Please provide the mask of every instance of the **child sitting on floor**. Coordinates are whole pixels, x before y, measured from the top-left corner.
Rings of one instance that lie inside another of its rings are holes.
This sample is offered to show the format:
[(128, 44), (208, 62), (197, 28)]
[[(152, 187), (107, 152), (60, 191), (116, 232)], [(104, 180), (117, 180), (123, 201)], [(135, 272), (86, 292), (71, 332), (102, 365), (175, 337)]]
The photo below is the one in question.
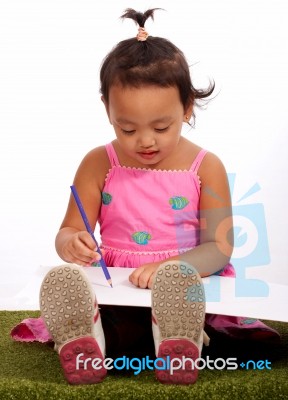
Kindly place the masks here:
[[(87, 154), (79, 166), (74, 182), (92, 227), (100, 223), (101, 247), (107, 267), (136, 268), (128, 278), (136, 287), (152, 289), (152, 331), (151, 326), (151, 309), (137, 307), (101, 306), (100, 312), (94, 292), (85, 274), (85, 267), (100, 260), (94, 241), (86, 230), (73, 198), (70, 199), (66, 214), (56, 238), (56, 248), (60, 257), (69, 264), (54, 268), (44, 278), (40, 293), (40, 305), (43, 320), (56, 346), (66, 379), (72, 384), (100, 382), (106, 376), (105, 355), (136, 353), (141, 350), (147, 355), (155, 345), (156, 356), (164, 360), (185, 357), (195, 360), (201, 355), (203, 340), (208, 344), (208, 340), (203, 330), (205, 321), (205, 296), (201, 277), (217, 274), (234, 277), (234, 267), (229, 263), (233, 248), (233, 227), (229, 187), (225, 168), (217, 156), (201, 148), (181, 135), (183, 123), (190, 123), (194, 116), (195, 107), (212, 94), (214, 85), (205, 90), (193, 87), (187, 62), (183, 54), (174, 44), (163, 38), (149, 36), (145, 28), (146, 18), (153, 17), (154, 9), (141, 13), (128, 8), (122, 18), (130, 18), (139, 25), (137, 37), (119, 42), (105, 58), (100, 73), (102, 100), (116, 137), (112, 143), (94, 149)], [(259, 321), (245, 325), (242, 318), (206, 315), (206, 324), (236, 336), (243, 337), (260, 333), (273, 338), (278, 334)], [(172, 373), (168, 370), (157, 370), (156, 375), (160, 382), (186, 384), (195, 383), (198, 371), (187, 366)], [(100, 360), (99, 369), (92, 365), (93, 358)], [(225, 230), (222, 223), (225, 219)]]

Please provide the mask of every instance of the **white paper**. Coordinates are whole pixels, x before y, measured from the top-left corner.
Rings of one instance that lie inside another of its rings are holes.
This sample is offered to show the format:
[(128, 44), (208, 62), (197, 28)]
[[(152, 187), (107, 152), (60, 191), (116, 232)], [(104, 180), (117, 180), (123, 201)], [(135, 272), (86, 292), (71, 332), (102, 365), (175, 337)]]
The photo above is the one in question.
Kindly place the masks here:
[[(272, 284), (272, 283), (267, 284), (268, 292), (264, 297), (240, 297), (235, 295), (235, 289), (237, 285), (245, 288), (246, 281), (228, 277), (211, 276), (203, 279), (207, 301), (206, 308), (207, 313), (247, 317), (288, 322), (288, 291), (287, 285)], [(111, 288), (106, 280), (101, 268), (92, 267), (83, 269), (91, 282), (96, 294), (97, 300), (99, 304), (121, 305), (151, 307), (151, 290), (138, 288), (128, 281), (129, 276), (134, 270), (130, 268), (109, 268), (109, 270), (113, 284), (113, 288)], [(44, 277), (51, 267), (40, 267), (27, 286), (16, 295), (10, 298), (0, 298), (0, 309), (13, 310), (39, 310), (39, 292), (42, 281)], [(213, 302), (208, 300), (213, 298)]]

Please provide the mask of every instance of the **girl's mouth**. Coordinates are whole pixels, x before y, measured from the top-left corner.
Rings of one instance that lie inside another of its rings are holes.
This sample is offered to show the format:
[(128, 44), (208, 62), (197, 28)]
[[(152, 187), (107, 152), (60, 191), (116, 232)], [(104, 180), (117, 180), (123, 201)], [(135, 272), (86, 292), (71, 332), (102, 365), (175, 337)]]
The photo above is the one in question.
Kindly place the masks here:
[(150, 151), (148, 152), (140, 152), (138, 153), (142, 158), (147, 159), (152, 159), (157, 153), (158, 155), (158, 151)]

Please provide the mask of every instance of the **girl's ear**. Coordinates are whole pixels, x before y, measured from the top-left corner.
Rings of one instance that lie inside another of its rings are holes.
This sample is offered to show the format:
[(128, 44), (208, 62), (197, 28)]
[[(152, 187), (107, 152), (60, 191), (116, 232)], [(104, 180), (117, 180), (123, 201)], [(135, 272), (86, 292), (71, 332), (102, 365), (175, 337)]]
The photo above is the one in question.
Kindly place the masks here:
[(193, 115), (193, 103), (191, 103), (185, 110), (184, 112), (183, 121), (187, 123), (188, 122), (190, 121)]

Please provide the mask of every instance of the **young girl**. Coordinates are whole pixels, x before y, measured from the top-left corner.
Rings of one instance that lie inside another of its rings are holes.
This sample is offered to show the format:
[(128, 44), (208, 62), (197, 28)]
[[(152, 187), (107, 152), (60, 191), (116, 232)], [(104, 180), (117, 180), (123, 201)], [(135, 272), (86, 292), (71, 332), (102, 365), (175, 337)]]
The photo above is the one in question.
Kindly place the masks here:
[[(218, 157), (181, 136), (183, 123), (190, 124), (199, 101), (210, 96), (215, 88), (213, 84), (206, 90), (196, 90), (191, 81), (188, 64), (182, 52), (167, 39), (149, 36), (144, 27), (147, 18), (153, 18), (154, 9), (141, 13), (128, 8), (121, 18), (132, 18), (139, 26), (137, 37), (120, 42), (105, 58), (100, 72), (102, 101), (116, 137), (112, 143), (94, 149), (87, 154), (78, 168), (74, 182), (92, 227), (99, 221), (104, 260), (109, 267), (136, 268), (128, 278), (136, 287), (152, 289), (152, 331), (150, 308), (101, 306), (100, 313), (94, 292), (82, 268), (100, 260), (94, 242), (86, 230), (75, 202), (71, 197), (66, 214), (56, 238), (56, 248), (59, 256), (69, 264), (52, 269), (45, 277), (40, 292), (40, 304), (42, 316), (58, 351), (65, 376), (70, 383), (93, 383), (101, 381), (107, 373), (103, 360), (108, 355), (150, 355), (155, 344), (156, 356), (164, 360), (184, 357), (195, 360), (200, 357), (203, 341), (208, 342), (204, 332), (205, 308), (204, 289), (200, 278), (214, 274), (233, 276), (235, 271), (229, 262), (233, 247), (233, 235), (230, 193), (225, 169)], [(197, 370), (188, 363), (175, 371), (158, 369), (155, 374), (162, 383), (194, 383), (197, 378)], [(222, 329), (242, 327), (237, 319), (221, 318)], [(257, 320), (252, 327), (271, 333), (276, 334)], [(217, 328), (217, 317), (210, 316), (210, 320)], [(101, 361), (96, 368), (96, 359)]]

